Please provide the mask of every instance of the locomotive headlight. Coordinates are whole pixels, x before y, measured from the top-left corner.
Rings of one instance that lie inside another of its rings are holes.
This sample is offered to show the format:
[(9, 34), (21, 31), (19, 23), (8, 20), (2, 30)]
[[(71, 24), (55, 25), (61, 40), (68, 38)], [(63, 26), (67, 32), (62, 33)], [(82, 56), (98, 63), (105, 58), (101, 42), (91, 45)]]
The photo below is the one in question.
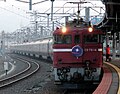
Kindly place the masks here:
[(93, 28), (91, 27), (89, 27), (88, 30), (89, 32), (93, 32)]
[(62, 27), (62, 32), (65, 33), (66, 33), (67, 29), (66, 27)]

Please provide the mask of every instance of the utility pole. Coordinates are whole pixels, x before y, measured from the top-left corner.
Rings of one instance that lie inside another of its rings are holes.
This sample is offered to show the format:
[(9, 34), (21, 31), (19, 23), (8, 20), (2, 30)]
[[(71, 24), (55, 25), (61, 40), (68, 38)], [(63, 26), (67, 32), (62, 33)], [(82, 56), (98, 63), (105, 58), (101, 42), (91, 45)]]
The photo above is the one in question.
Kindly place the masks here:
[(2, 35), (1, 46), (1, 52), (3, 56), (4, 59), (5, 53), (5, 33), (6, 32), (2, 31)]
[(32, 0), (29, 0), (29, 10), (32, 10)]
[(49, 27), (49, 16), (50, 14), (48, 12), (47, 17), (47, 27)]
[(56, 0), (51, 0), (51, 21), (53, 21), (53, 2)]
[(35, 26), (34, 28), (35, 34), (36, 37), (38, 33), (37, 31), (38, 29), (38, 25), (37, 16), (38, 16), (36, 10), (34, 13), (34, 18)]
[(85, 10), (85, 21), (88, 22), (89, 22), (90, 16), (90, 11), (89, 7), (86, 7)]

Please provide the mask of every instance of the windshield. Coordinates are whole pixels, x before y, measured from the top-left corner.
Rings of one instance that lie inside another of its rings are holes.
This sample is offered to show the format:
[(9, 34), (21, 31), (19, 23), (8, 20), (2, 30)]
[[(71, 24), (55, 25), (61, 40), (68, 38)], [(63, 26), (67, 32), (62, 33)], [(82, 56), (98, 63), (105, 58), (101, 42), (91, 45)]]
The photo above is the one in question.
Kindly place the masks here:
[(94, 34), (92, 35), (84, 35), (84, 42), (87, 43), (99, 43), (99, 35)]
[(72, 43), (72, 39), (71, 35), (55, 35), (54, 38), (54, 44), (71, 44)]

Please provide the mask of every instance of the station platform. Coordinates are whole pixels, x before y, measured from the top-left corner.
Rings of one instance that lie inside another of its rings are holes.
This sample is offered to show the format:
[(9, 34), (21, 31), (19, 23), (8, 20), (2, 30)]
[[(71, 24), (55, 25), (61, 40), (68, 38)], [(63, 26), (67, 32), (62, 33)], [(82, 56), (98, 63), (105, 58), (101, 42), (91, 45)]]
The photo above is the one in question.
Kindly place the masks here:
[(110, 62), (105, 62), (105, 59), (104, 62), (103, 66), (104, 64), (103, 68), (104, 72), (103, 77), (101, 82), (97, 88), (93, 93), (94, 94), (120, 94), (120, 83), (119, 85), (120, 79), (120, 58), (116, 58), (113, 60), (112, 58)]

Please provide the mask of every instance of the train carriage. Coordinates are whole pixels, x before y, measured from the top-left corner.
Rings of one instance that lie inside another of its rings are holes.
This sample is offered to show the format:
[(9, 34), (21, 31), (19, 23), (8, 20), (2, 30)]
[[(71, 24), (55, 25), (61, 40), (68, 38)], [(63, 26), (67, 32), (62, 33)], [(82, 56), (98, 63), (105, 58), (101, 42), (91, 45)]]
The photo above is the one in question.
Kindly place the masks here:
[(64, 28), (56, 29), (53, 34), (54, 39), (53, 50), (53, 63), (55, 78), (55, 82), (56, 84), (60, 83), (59, 84), (67, 82), (73, 82), (77, 83), (85, 81), (98, 81), (100, 80), (101, 70), (103, 64), (103, 60), (102, 55), (103, 55), (102, 50), (102, 37), (103, 33), (102, 31), (88, 26), (90, 25), (84, 24), (85, 22), (78, 20), (80, 21), (78, 25), (78, 21), (75, 22), (75, 21), (71, 23), (65, 27)]
[(40, 58), (48, 59), (52, 59), (52, 52), (53, 54), (52, 47), (52, 43), (53, 45), (52, 41), (53, 41), (52, 37), (48, 38), (42, 39), (41, 40), (34, 42), (29, 42), (21, 44), (14, 44), (10, 46), (10, 49), (12, 53), (14, 53), (30, 56)]

